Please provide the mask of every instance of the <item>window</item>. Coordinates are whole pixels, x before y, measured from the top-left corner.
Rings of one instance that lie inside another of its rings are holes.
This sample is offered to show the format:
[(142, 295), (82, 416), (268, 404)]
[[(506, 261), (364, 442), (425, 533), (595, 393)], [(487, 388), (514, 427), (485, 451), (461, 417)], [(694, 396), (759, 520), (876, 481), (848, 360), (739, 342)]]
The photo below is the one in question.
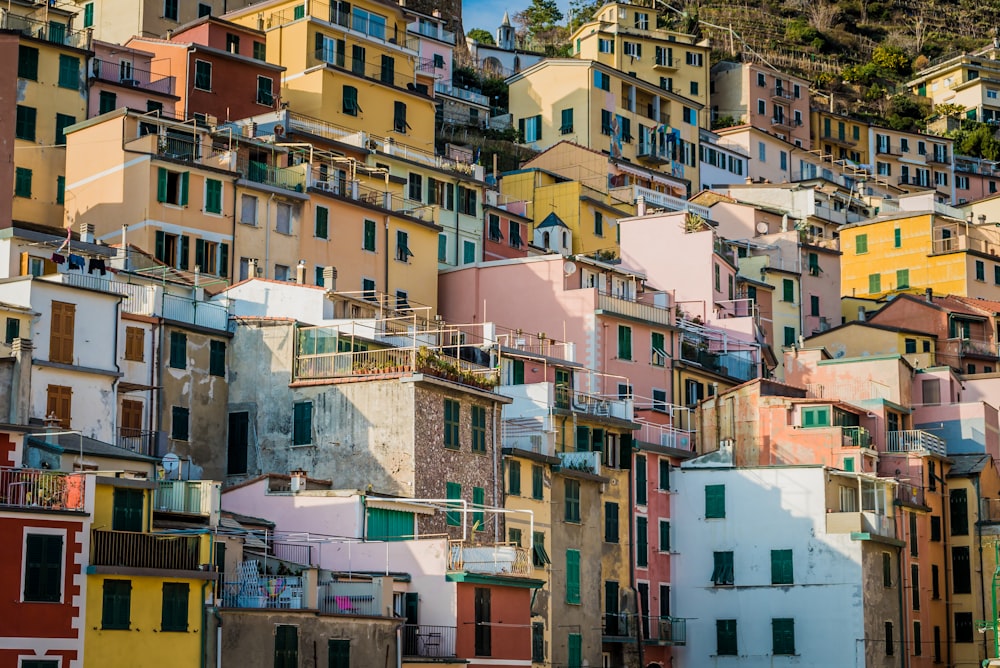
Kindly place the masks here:
[[(459, 500), (462, 498), (461, 491), (461, 484), (452, 482), (446, 482), (446, 499), (453, 500)], [(462, 526), (462, 516), (460, 512), (446, 512), (446, 522), (448, 526)], [(455, 504), (455, 507), (459, 507), (461, 504)]]
[(177, 369), (186, 369), (187, 360), (186, 355), (186, 334), (182, 332), (171, 332), (170, 335), (169, 367)]
[(876, 273), (874, 274), (869, 274), (868, 278), (869, 282), (869, 293), (877, 293), (881, 291), (881, 278), (880, 274)]
[(670, 488), (670, 473), (672, 467), (668, 459), (662, 458), (659, 461), (659, 473), (658, 488), (662, 491), (668, 491)]
[(894, 654), (894, 636), (893, 623), (888, 621), (884, 623), (885, 635), (885, 656), (891, 656)]
[(911, 564), (911, 583), (912, 605), (912, 610), (920, 610), (920, 589), (919, 566), (916, 564)]
[(32, 170), (27, 168), (15, 167), (15, 180), (14, 195), (18, 197), (30, 198), (32, 190)]
[(266, 61), (266, 44), (263, 42), (254, 41), (253, 46), (252, 56), (255, 60)]
[(80, 60), (76, 57), (65, 55), (59, 55), (59, 62), (58, 87), (78, 90), (80, 86)]
[(665, 334), (657, 332), (651, 332), (651, 364), (661, 367), (665, 365), (666, 358), (667, 356), (665, 350)]
[(717, 551), (713, 553), (714, 566), (711, 579), (715, 585), (734, 585), (734, 553), (731, 551)]
[(544, 482), (544, 471), (542, 466), (537, 464), (532, 464), (532, 498), (536, 500), (543, 500)]
[(213, 340), (210, 343), (210, 360), (209, 371), (210, 375), (221, 377), (225, 377), (226, 369), (226, 342)]
[(347, 85), (343, 85), (342, 108), (343, 113), (356, 117), (361, 110), (358, 102), (358, 92), (356, 87)]
[(642, 30), (648, 30), (649, 26), (649, 15), (645, 13), (636, 12), (634, 19), (634, 28)]
[(671, 548), (670, 537), (670, 521), (661, 519), (659, 522), (659, 552), (670, 552)]
[(937, 542), (941, 541), (941, 517), (937, 516), (930, 516), (930, 541)]
[(406, 104), (397, 100), (394, 104), (394, 130), (399, 133), (404, 134), (410, 127), (407, 122), (407, 111)]
[(161, 631), (168, 632), (187, 632), (188, 628), (189, 583), (162, 583), (162, 602)]
[(441, 233), (438, 238), (438, 261), (443, 263), (447, 261), (447, 249), (448, 245), (447, 241), (447, 237), (445, 234)]
[(471, 450), (474, 452), (486, 452), (486, 432), (487, 412), (485, 406), (471, 406)]
[(702, 67), (703, 63), (703, 54), (688, 51), (686, 54), (686, 64), (698, 67)]
[(507, 463), (508, 485), (508, 495), (518, 496), (521, 492), (521, 462), (513, 460), (508, 460)]
[(690, 81), (690, 94), (693, 96), (697, 96), (699, 93), (699, 85), (697, 81)]
[(363, 250), (373, 252), (376, 250), (376, 223), (372, 220), (364, 220), (363, 245)]
[(594, 87), (601, 90), (610, 91), (610, 76), (602, 71), (594, 70)]
[(117, 96), (115, 93), (107, 91), (100, 91), (99, 96), (99, 103), (98, 114), (102, 114), (110, 112), (117, 108)]
[(909, 280), (909, 276), (908, 269), (900, 269), (896, 271), (896, 278), (897, 288), (899, 289), (910, 288)]
[(185, 441), (189, 440), (189, 409), (185, 407), (172, 406), (172, 423), (171, 438), (176, 440)]
[(766, 77), (764, 73), (757, 72), (757, 87), (766, 87)]
[[(472, 502), (472, 507), (482, 509), (485, 505), (485, 489), (481, 487), (473, 487)], [(485, 526), (485, 514), (480, 509), (472, 513), (473, 527), (473, 531), (483, 531)]]
[(967, 493), (966, 489), (953, 489), (950, 493), (950, 517), (951, 535), (955, 536), (962, 535), (968, 535), (968, 512)]
[(416, 202), (422, 202), (423, 200), (422, 178), (421, 174), (411, 173), (408, 176), (408, 198)]
[(532, 663), (545, 663), (544, 640), (545, 635), (543, 622), (532, 622)]
[(644, 516), (636, 516), (635, 546), (636, 560), (636, 566), (642, 568), (648, 567), (648, 518)]
[(980, 260), (975, 260), (975, 279), (982, 282), (985, 281), (985, 266), (984, 262)]
[(274, 280), (279, 281), (289, 281), (291, 277), (290, 271), (290, 267), (285, 265), (279, 264), (275, 264), (274, 271)]
[(509, 245), (514, 248), (521, 248), (523, 245), (523, 240), (521, 234), (521, 225), (515, 221), (511, 220), (508, 227), (509, 237)]
[(957, 612), (954, 614), (955, 636), (955, 643), (972, 643), (974, 638), (973, 629), (973, 613), (969, 612)]
[(682, 107), (682, 118), (683, 122), (693, 125), (697, 125), (697, 113), (695, 109), (691, 108), (684, 106), (686, 107)]
[(641, 43), (627, 41), (623, 41), (623, 55), (635, 58), (641, 58)]
[(257, 217), (258, 197), (251, 195), (243, 194), (241, 198), (241, 206), (240, 223), (256, 226), (257, 222)]
[(293, 625), (276, 625), (274, 633), (274, 668), (298, 668), (299, 664), (298, 655), (298, 627)]
[(36, 137), (36, 126), (37, 110), (32, 107), (16, 105), (15, 134), (15, 138), (30, 141), (35, 141)]
[(647, 497), (648, 493), (647, 486), (647, 460), (645, 455), (637, 454), (635, 460), (635, 503), (638, 505), (646, 505), (648, 500)]
[(566, 522), (577, 523), (581, 522), (580, 507), (580, 484), (579, 480), (565, 479), (564, 518)]
[(522, 530), (518, 528), (508, 528), (508, 542), (512, 543), (518, 547), (522, 546)]
[(525, 143), (532, 143), (541, 140), (542, 136), (541, 132), (542, 128), (541, 115), (535, 115), (535, 116), (524, 118), (519, 121), (519, 129)]
[(883, 587), (892, 587), (892, 563), (891, 554), (888, 552), (882, 552)]
[(580, 604), (581, 599), (580, 594), (580, 551), (569, 548), (566, 552), (566, 590), (565, 595), (567, 604)]
[(311, 401), (306, 401), (293, 404), (293, 445), (307, 445), (313, 443), (312, 430), (312, 421), (313, 405)]
[(560, 134), (571, 134), (573, 131), (574, 122), (573, 117), (573, 108), (570, 108), (561, 110), (561, 117)]
[(72, 388), (68, 386), (47, 385), (46, 393), (46, 416), (53, 416), (57, 420), (60, 427), (69, 430), (71, 422)]
[(37, 80), (38, 76), (38, 65), (39, 49), (23, 45), (19, 45), (18, 60), (18, 77), (30, 80)]
[(408, 247), (408, 233), (399, 229), (397, 232), (396, 255), (396, 260), (401, 262), (408, 263), (410, 257), (413, 257), (413, 254)]
[(374, 300), (375, 298), (376, 284), (374, 279), (362, 278), (362, 288), (363, 298), (369, 300)]
[(619, 504), (614, 502), (604, 502), (605, 523), (604, 528), (604, 542), (611, 543), (619, 543)]
[(445, 448), (457, 449), (460, 447), (459, 433), (460, 408), (460, 403), (456, 400), (448, 399), (444, 399), (443, 443)]
[(178, 15), (179, 0), (164, 0), (163, 18), (165, 18), (174, 21), (178, 21)]
[[(222, 182), (215, 179), (205, 179), (205, 212), (215, 214), (221, 214), (222, 210)], [(202, 270), (206, 270), (205, 266), (201, 265)]]
[(328, 239), (329, 227), (329, 209), (322, 206), (317, 206), (315, 211), (314, 230), (314, 237), (322, 239)]
[(820, 301), (819, 296), (815, 295), (810, 295), (810, 316), (820, 316)]
[(632, 331), (631, 327), (623, 325), (618, 325), (618, 341), (617, 358), (623, 360), (632, 360)]
[(603, 216), (601, 212), (595, 211), (594, 214), (594, 232), (595, 236), (602, 237), (604, 233)]
[(598, 38), (598, 53), (614, 53), (614, 40), (602, 38)]
[(825, 406), (820, 407), (813, 407), (809, 408), (803, 407), (801, 410), (801, 426), (804, 428), (827, 427), (831, 425), (830, 416), (830, 408)]
[(475, 264), (477, 257), (476, 246), (475, 242), (468, 240), (463, 240), (463, 264)]
[(932, 599), (937, 600), (940, 598), (939, 580), (939, 568), (936, 564), (931, 566)]
[(63, 572), (63, 548), (64, 536), (57, 534), (39, 534), (27, 533), (25, 540), (24, 557), (23, 602), (60, 602), (62, 598)]
[(772, 620), (772, 653), (775, 655), (795, 655), (794, 632), (794, 619), (786, 618), (776, 618)]
[(716, 654), (719, 656), (735, 656), (738, 654), (737, 633), (737, 620), (733, 619), (716, 620), (717, 649)]
[(273, 83), (273, 79), (269, 77), (257, 76), (256, 101), (259, 104), (269, 106), (274, 106)]
[(178, 172), (170, 171), (164, 168), (158, 168), (157, 201), (163, 203), (171, 204), (181, 206), (186, 206), (188, 202), (189, 172)]
[(652, 390), (652, 405), (651, 403), (652, 410), (660, 412), (667, 412), (667, 395), (666, 390), (654, 388)]
[(795, 301), (795, 285), (793, 279), (782, 279), (782, 301), (792, 303)]
[(350, 639), (328, 639), (328, 664), (329, 668), (351, 668), (350, 653)]
[(130, 624), (131, 580), (113, 580), (109, 579), (103, 582), (102, 630), (129, 630)]
[(200, 60), (195, 60), (195, 70), (194, 85), (196, 89), (207, 91), (211, 91), (212, 87), (212, 63)]
[(20, 338), (20, 320), (16, 318), (8, 317), (7, 316), (6, 321), (4, 341), (8, 345), (12, 343), (14, 339)]
[(53, 301), (51, 305), (51, 316), (49, 340), (49, 361), (67, 364), (74, 364), (75, 304)]
[(550, 563), (550, 559), (544, 547), (545, 536), (544, 532), (538, 531), (533, 532), (533, 547), (532, 562), (535, 567), (542, 567)]
[(794, 327), (786, 326), (783, 329), (783, 344), (786, 348), (795, 345), (796, 333)]
[(780, 550), (771, 550), (771, 584), (776, 585), (788, 585), (793, 583), (793, 570), (792, 549), (782, 549)]
[(921, 624), (920, 621), (913, 621), (913, 656), (922, 656)]
[(970, 551), (970, 547), (952, 547), (952, 554), (953, 578), (953, 593), (958, 594), (967, 594), (971, 593), (971, 572)]
[(855, 254), (863, 254), (868, 252), (868, 243), (867, 234), (858, 234), (855, 239)]
[(705, 519), (717, 519), (726, 517), (725, 496), (725, 485), (705, 485)]
[(144, 330), (139, 327), (126, 326), (125, 347), (125, 351), (124, 356), (127, 361), (143, 361), (144, 357)]

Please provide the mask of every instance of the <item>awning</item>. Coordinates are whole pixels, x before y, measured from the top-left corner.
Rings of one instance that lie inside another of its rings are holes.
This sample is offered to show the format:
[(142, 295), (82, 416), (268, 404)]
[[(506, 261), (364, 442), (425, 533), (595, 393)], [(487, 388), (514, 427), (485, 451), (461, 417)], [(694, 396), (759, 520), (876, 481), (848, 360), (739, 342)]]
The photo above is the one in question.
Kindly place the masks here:
[(367, 508), (373, 508), (406, 512), (411, 512), (416, 514), (431, 515), (435, 514), (436, 510), (434, 508), (418, 504), (408, 503), (404, 501), (399, 501), (383, 498), (366, 497), (365, 501)]

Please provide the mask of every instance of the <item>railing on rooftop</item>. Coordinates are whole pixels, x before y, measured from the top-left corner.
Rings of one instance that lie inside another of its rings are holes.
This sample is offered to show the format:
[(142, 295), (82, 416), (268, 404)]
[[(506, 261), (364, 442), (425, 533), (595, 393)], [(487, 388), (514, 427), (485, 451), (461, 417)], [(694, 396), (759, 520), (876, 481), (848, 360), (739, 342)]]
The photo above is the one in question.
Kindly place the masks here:
[(483, 106), (490, 106), (490, 101), (489, 97), (477, 92), (461, 88), (442, 82), (435, 82), (434, 87), (435, 92), (440, 94)]
[(381, 590), (371, 583), (330, 581), (319, 583), (319, 608), (322, 613), (345, 615), (376, 616), (393, 616), (392, 609), (381, 610)]
[(447, 658), (456, 657), (455, 648), (456, 627), (416, 624), (405, 624), (402, 628), (402, 655), (408, 657)]
[(39, 469), (0, 467), (0, 506), (10, 506), (24, 508), (33, 508), (53, 510), (83, 510), (85, 501), (85, 479), (83, 474), (71, 474)]
[(655, 191), (638, 185), (633, 185), (633, 198), (636, 199), (643, 197), (647, 207), (662, 208), (668, 211), (687, 211), (696, 214), (706, 220), (711, 220), (710, 208), (695, 204), (683, 199)]
[(513, 448), (538, 454), (553, 455), (555, 443), (555, 431), (551, 426), (551, 418), (547, 415), (535, 417), (517, 417), (504, 419), (501, 424), (502, 435), (501, 440), (502, 447)]
[(666, 425), (662, 425), (639, 419), (635, 421), (641, 425), (639, 430), (633, 432), (633, 438), (638, 441), (671, 448), (688, 451), (693, 451), (694, 443), (694, 432)]
[(17, 31), (25, 36), (39, 39), (53, 43), (83, 49), (89, 48), (91, 34), (90, 30), (69, 30), (66, 24), (53, 20), (45, 21), (17, 15), (8, 11), (0, 14), (0, 28)]
[(926, 431), (913, 429), (915, 430), (889, 431), (887, 435), (886, 452), (929, 452), (943, 456), (947, 456), (947, 448), (944, 440), (937, 436)]
[(807, 396), (811, 398), (819, 398), (838, 399), (849, 402), (879, 399), (891, 399), (892, 393), (890, 386), (873, 381), (858, 380), (860, 381), (843, 381), (823, 383), (812, 383), (806, 384)]
[(163, 298), (162, 318), (173, 320), (225, 331), (228, 327), (228, 320), (229, 316), (228, 309), (217, 304), (166, 293)]
[[(647, 295), (643, 295), (641, 300), (627, 295), (615, 295), (598, 290), (597, 308), (606, 312), (626, 317), (666, 326), (672, 326), (674, 322), (674, 311), (670, 306), (669, 295), (665, 293), (654, 293), (651, 298)], [(661, 300), (655, 295), (663, 295)]]
[(979, 239), (965, 234), (958, 234), (953, 236), (945, 238), (936, 238), (932, 240), (932, 254), (944, 253), (962, 251), (976, 251), (993, 255), (1000, 254), (1000, 244), (993, 243), (983, 239)]
[(143, 430), (121, 427), (116, 429), (116, 445), (121, 448), (140, 454), (154, 457), (157, 453), (158, 440), (160, 432), (153, 430)]
[(200, 549), (201, 535), (174, 535), (158, 533), (146, 533), (100, 530), (95, 529), (92, 533), (91, 540), (92, 547), (91, 564), (97, 566), (104, 566), (194, 571), (198, 569), (201, 559)]
[[(127, 283), (109, 278), (111, 274), (106, 278), (98, 275), (79, 273), (70, 271), (46, 278), (46, 280), (58, 280), (67, 284), (85, 288), (124, 295), (122, 306), (123, 311), (127, 313), (146, 315), (152, 315), (156, 314), (155, 301), (156, 289), (151, 285)], [(148, 455), (151, 451), (144, 452), (129, 446), (128, 448)]]
[(235, 608), (302, 609), (304, 600), (304, 585), (302, 576), (269, 576), (247, 577), (240, 574), (223, 574), (222, 607)]
[(504, 543), (491, 545), (467, 545), (459, 540), (449, 540), (448, 570), (497, 575), (529, 575), (534, 571), (529, 550), (513, 544)]
[(603, 417), (611, 417), (626, 420), (632, 420), (634, 412), (632, 398), (624, 397), (592, 394), (558, 384), (555, 388), (555, 407), (574, 412)]
[(742, 299), (728, 300), (724, 300), (716, 302), (716, 310), (718, 317), (723, 319), (730, 318), (734, 318), (751, 317), (755, 319), (759, 318), (759, 313), (755, 299), (747, 298)]
[(264, 162), (254, 161), (244, 156), (240, 156), (236, 162), (236, 169), (246, 180), (256, 183), (264, 184), (297, 192), (304, 192), (306, 185), (306, 176), (304, 170), (300, 169), (277, 167)]
[(92, 62), (91, 69), (91, 76), (106, 81), (116, 82), (122, 85), (139, 88), (147, 91), (171, 95), (174, 91), (175, 77), (151, 73), (151, 71), (134, 68), (127, 62), (117, 62), (107, 61), (95, 58)]
[(308, 9), (308, 14), (300, 8), (291, 8), (266, 14), (263, 21), (263, 29), (268, 30), (286, 25), (295, 21), (312, 18), (363, 36), (363, 39), (381, 42), (388, 45), (393, 45), (415, 52), (418, 48), (418, 41), (416, 37), (405, 34), (399, 35), (387, 25), (385, 18), (365, 12), (351, 13), (349, 3), (331, 2), (313, 0), (305, 5)]
[(433, 38), (452, 44), (456, 43), (455, 33), (446, 30), (437, 24), (429, 24), (424, 22), (416, 21), (408, 24), (407, 27), (408, 32), (414, 33)]
[(211, 481), (160, 480), (154, 494), (154, 509), (159, 511), (207, 516), (211, 514), (219, 500), (214, 493), (218, 483)]
[(683, 361), (693, 363), (714, 372), (744, 381), (757, 377), (759, 370), (751, 351), (744, 351), (749, 354), (742, 354), (736, 351), (725, 351), (712, 349), (711, 345), (694, 338), (688, 338), (686, 334), (681, 343), (681, 353), (680, 357)]

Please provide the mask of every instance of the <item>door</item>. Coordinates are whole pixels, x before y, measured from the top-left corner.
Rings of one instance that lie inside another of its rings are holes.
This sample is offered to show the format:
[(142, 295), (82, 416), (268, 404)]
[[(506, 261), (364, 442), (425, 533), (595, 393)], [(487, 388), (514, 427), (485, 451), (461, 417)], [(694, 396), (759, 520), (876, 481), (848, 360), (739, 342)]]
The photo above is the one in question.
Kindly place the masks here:
[(474, 603), (476, 628), (475, 633), (475, 656), (491, 656), (491, 620), (490, 616), (491, 590), (487, 588), (476, 587)]
[(610, 636), (616, 636), (622, 633), (619, 623), (619, 584), (615, 581), (605, 581), (605, 603), (604, 634)]
[(641, 582), (637, 584), (637, 608), (642, 621), (642, 638), (645, 639), (649, 638), (649, 623), (648, 614), (649, 592), (649, 584)]
[(415, 592), (406, 592), (404, 596), (404, 615), (405, 621), (403, 642), (404, 642), (403, 654), (407, 656), (413, 656), (418, 655), (419, 624), (418, 607), (418, 594)]
[(231, 475), (246, 474), (248, 467), (249, 416), (248, 412), (229, 413), (229, 424), (227, 454), (227, 474)]

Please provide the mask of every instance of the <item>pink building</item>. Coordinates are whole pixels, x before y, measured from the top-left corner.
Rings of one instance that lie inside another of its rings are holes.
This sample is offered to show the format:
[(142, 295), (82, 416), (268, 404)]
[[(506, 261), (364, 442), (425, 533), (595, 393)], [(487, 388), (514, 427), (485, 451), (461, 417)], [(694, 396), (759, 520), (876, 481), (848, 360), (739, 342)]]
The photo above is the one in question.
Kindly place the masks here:
[(955, 155), (955, 204), (961, 204), (995, 196), (998, 191), (998, 184), (1000, 184), (1000, 171), (996, 162), (974, 157)]
[(533, 229), (533, 221), (525, 215), (526, 202), (514, 202), (501, 205), (484, 204), (483, 209), (486, 223), (483, 227), (483, 259), (486, 261), (524, 257), (528, 256)]
[(724, 62), (717, 63), (712, 69), (712, 119), (733, 115), (739, 122), (763, 129), (797, 147), (809, 149), (811, 144), (809, 123), (810, 113), (810, 81), (780, 72), (757, 63)]
[(169, 74), (170, 63), (162, 58), (153, 64), (155, 54), (149, 51), (93, 40), (92, 45), (93, 54), (87, 74), (90, 80), (88, 110), (88, 118), (122, 107), (127, 107), (141, 112), (159, 110), (163, 116), (174, 117), (176, 104), (180, 98), (175, 94), (175, 78)]

